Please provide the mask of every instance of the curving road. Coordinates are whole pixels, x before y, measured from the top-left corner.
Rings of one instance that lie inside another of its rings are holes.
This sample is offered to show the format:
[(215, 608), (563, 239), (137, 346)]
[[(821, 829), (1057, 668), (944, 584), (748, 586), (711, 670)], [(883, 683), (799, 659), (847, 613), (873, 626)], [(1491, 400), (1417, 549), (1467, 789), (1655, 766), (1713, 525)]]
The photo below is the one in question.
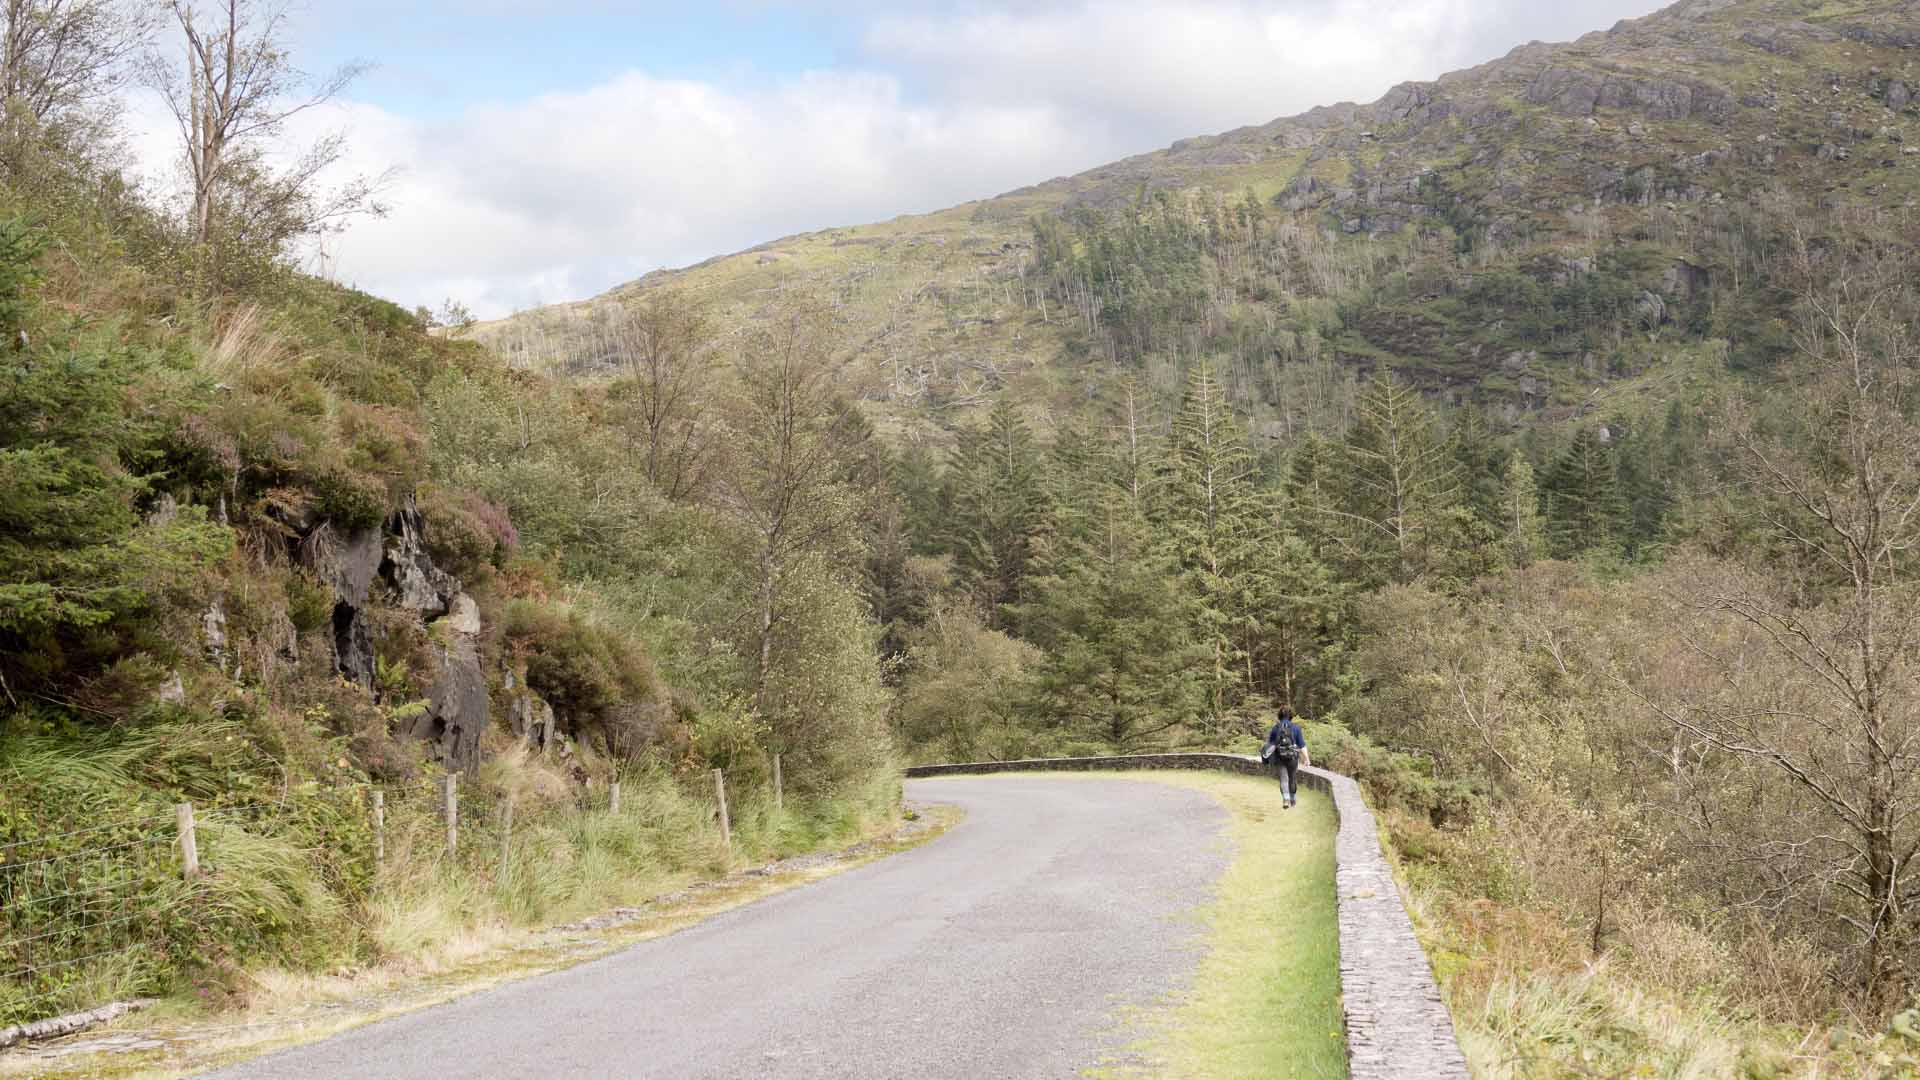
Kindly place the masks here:
[(542, 1076), (714, 1078), (1072, 1078), (1130, 1040), (1116, 1018), (1176, 985), (1197, 961), (1196, 924), (1179, 916), (1203, 901), (1228, 860), (1222, 808), (1204, 793), (1135, 780), (1005, 776), (911, 781), (910, 799), (959, 804), (968, 816), (945, 836), (920, 848), (764, 900), (599, 960), (360, 1028), (319, 1043), (273, 1054), (212, 1075), (236, 1078), (516, 1078)]

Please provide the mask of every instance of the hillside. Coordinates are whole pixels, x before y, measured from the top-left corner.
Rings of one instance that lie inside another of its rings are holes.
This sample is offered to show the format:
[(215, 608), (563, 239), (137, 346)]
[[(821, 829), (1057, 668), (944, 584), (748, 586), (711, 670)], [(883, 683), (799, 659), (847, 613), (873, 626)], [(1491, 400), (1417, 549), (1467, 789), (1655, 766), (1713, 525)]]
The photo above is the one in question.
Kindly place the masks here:
[(659, 896), (742, 865), (884, 831), (899, 809), (901, 763), (1253, 748), (1290, 711), (1302, 719), (1314, 761), (1365, 785), (1470, 1059), (1480, 1075), (1913, 1075), (1920, 1062), (1920, 901), (1905, 870), (1920, 857), (1920, 512), (1920, 5), (1910, 0), (1690, 0), (1654, 16), (1352, 104), (1201, 139), (940, 213), (802, 235), (637, 281), (600, 298), (457, 331), (296, 270), (297, 233), (251, 234), (258, 177), (195, 217), (136, 193), (89, 134), (21, 121), (0, 146), (0, 854), (0, 1023), (150, 993), (193, 1011), (242, 1006), (263, 986), (432, 969), (493, 942)]
[[(863, 374), (863, 394), (883, 423), (934, 437), (1006, 387), (1037, 416), (1085, 391), (1111, 360), (1171, 393), (1179, 377), (1157, 373), (1204, 355), (1222, 362), (1239, 403), (1274, 436), (1290, 431), (1301, 374), (1288, 366), (1325, 357), (1362, 370), (1388, 364), (1444, 397), (1493, 404), (1510, 417), (1564, 414), (1661, 377), (1699, 355), (1749, 369), (1767, 366), (1782, 350), (1775, 314), (1750, 287), (1753, 199), (1765, 194), (1881, 206), (1910, 205), (1920, 189), (1920, 8), (1900, 0), (1691, 0), (1565, 44), (1527, 44), (1484, 66), (1394, 88), (1371, 105), (1339, 104), (1173, 146), (938, 213), (792, 236), (684, 269), (657, 272), (589, 301), (535, 310), (472, 331), (518, 366), (596, 373), (609, 365), (605, 328), (615, 306), (661, 290), (678, 290), (712, 308), (723, 326), (750, 323), (780, 289), (802, 288), (836, 300)], [(1103, 244), (1134, 257), (1153, 245), (1158, 262), (1129, 257), (1137, 279), (1097, 264)]]

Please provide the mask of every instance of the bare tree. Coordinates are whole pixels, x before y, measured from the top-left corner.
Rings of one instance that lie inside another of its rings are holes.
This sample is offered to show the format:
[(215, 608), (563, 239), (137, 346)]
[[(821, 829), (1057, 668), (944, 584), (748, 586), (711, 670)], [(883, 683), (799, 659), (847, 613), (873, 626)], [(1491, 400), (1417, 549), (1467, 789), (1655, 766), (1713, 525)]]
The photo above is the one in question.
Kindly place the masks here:
[(695, 493), (704, 481), (708, 448), (706, 424), (707, 398), (703, 392), (714, 370), (710, 357), (716, 331), (705, 314), (680, 294), (656, 292), (619, 314), (612, 327), (613, 353), (624, 374), (611, 388), (615, 400), (626, 406), (630, 436), (649, 482), (671, 499), (684, 499)]
[(0, 0), (0, 100), (4, 100), (9, 126), (23, 120), (42, 125), (63, 111), (87, 107), (123, 85), (133, 60), (148, 41), (153, 27), (150, 9), (121, 0)]
[(1721, 649), (1695, 643), (1719, 684), (1649, 703), (1684, 734), (1769, 771), (1798, 793), (1807, 815), (1771, 849), (1798, 879), (1779, 884), (1807, 914), (1848, 927), (1859, 949), (1859, 978), (1872, 1007), (1883, 1009), (1903, 999), (1920, 900), (1911, 876), (1920, 847), (1920, 583), (1910, 567), (1920, 540), (1920, 338), (1915, 338), (1917, 265), (1910, 246), (1881, 242), (1855, 246), (1802, 234), (1796, 237), (1796, 267), (1803, 286), (1798, 342), (1808, 389), (1785, 408), (1746, 404), (1729, 409), (1730, 440), (1775, 544), (1757, 575), (1700, 584), (1695, 609), (1749, 628), (1750, 634)]
[(754, 585), (754, 623), (751, 633), (756, 708), (766, 714), (768, 683), (775, 664), (776, 623), (788, 584), (800, 563), (830, 549), (856, 526), (852, 500), (840, 482), (852, 412), (840, 393), (837, 378), (841, 364), (830, 311), (805, 301), (790, 301), (746, 340), (737, 364), (735, 393), (729, 407), (729, 461), (720, 481), (721, 506), (740, 523), (752, 546)]
[(350, 63), (315, 81), (295, 68), (285, 46), (287, 4), (273, 0), (214, 0), (204, 14), (187, 0), (168, 0), (168, 9), (183, 36), (184, 64), (175, 64), (159, 53), (149, 55), (146, 74), (176, 119), (192, 189), (190, 225), (198, 256), (201, 285), (220, 274), (222, 261), (235, 248), (252, 243), (274, 258), (293, 240), (326, 230), (351, 214), (385, 212), (373, 198), (385, 178), (358, 178), (330, 191), (320, 187), (320, 175), (343, 158), (346, 142), (338, 133), (320, 139), (285, 167), (274, 168), (265, 153), (293, 117), (336, 99), (367, 67)]

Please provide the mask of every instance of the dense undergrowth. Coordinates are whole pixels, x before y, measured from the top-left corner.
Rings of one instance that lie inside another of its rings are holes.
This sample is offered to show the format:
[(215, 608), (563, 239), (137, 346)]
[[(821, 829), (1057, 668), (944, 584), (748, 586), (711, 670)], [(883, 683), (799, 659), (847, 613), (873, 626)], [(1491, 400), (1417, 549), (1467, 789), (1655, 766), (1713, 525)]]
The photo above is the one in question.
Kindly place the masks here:
[[(605, 396), (510, 372), (479, 347), (438, 337), (417, 313), (294, 271), (273, 251), (245, 282), (211, 290), (190, 273), (192, 238), (83, 152), (50, 143), (41, 157), (10, 160), (0, 199), (0, 665), (0, 1022), (28, 1019), (126, 994), (164, 992), (221, 1004), (246, 996), (255, 971), (321, 972), (419, 960), (460, 943), (636, 900), (739, 863), (845, 841), (885, 822), (899, 798), (872, 626), (856, 593), (863, 503), (849, 495), (860, 455), (836, 393), (774, 403), (802, 422), (780, 447), (761, 441), (769, 413), (745, 391), (716, 421), (733, 435), (724, 471), (748, 484), (789, 480), (772, 462), (798, 439), (832, 469), (806, 478), (806, 541), (742, 559), (763, 537), (752, 490), (663, 491), (631, 444), (603, 422)], [(436, 778), (462, 772), (463, 840), (456, 860), (436, 847)], [(203, 874), (184, 881), (174, 843), (173, 806), (196, 807)], [(721, 847), (711, 800), (711, 769), (726, 770), (735, 845)], [(379, 789), (392, 809), (385, 860), (375, 860), (370, 796)], [(783, 762), (784, 806), (772, 805), (772, 755)], [(603, 807), (614, 778), (626, 796), (618, 816)], [(827, 331), (809, 322), (799, 330), (824, 354)]]

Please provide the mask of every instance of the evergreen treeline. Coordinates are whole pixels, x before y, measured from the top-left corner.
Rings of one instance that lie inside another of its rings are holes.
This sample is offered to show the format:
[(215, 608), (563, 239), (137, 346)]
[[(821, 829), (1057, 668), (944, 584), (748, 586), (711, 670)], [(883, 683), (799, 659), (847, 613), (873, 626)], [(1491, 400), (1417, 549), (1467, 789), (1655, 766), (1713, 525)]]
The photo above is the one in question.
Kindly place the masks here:
[[(902, 727), (917, 757), (940, 758), (1208, 744), (1263, 729), (1280, 703), (1320, 715), (1341, 701), (1358, 608), (1387, 586), (1420, 582), (1456, 591), (1476, 579), (1550, 558), (1621, 561), (1654, 551), (1668, 533), (1671, 495), (1686, 479), (1676, 463), (1696, 453), (1703, 435), (1678, 406), (1660, 425), (1587, 424), (1535, 462), (1514, 435), (1497, 436), (1475, 410), (1441, 411), (1390, 370), (1362, 379), (1354, 392), (1352, 425), (1337, 436), (1308, 435), (1283, 452), (1257, 453), (1211, 361), (1193, 365), (1178, 404), (1162, 415), (1123, 379), (1111, 404), (1066, 419), (1044, 437), (1004, 399), (974, 428), (962, 430), (950, 458), (937, 468), (922, 455), (903, 455), (893, 465), (906, 538), (877, 553), (869, 587), (892, 642), (904, 646)], [(996, 702), (969, 725), (931, 701), (922, 684), (952, 679), (950, 667), (996, 666)], [(966, 623), (971, 652), (951, 638), (954, 620)], [(938, 648), (922, 636), (937, 623)]]

